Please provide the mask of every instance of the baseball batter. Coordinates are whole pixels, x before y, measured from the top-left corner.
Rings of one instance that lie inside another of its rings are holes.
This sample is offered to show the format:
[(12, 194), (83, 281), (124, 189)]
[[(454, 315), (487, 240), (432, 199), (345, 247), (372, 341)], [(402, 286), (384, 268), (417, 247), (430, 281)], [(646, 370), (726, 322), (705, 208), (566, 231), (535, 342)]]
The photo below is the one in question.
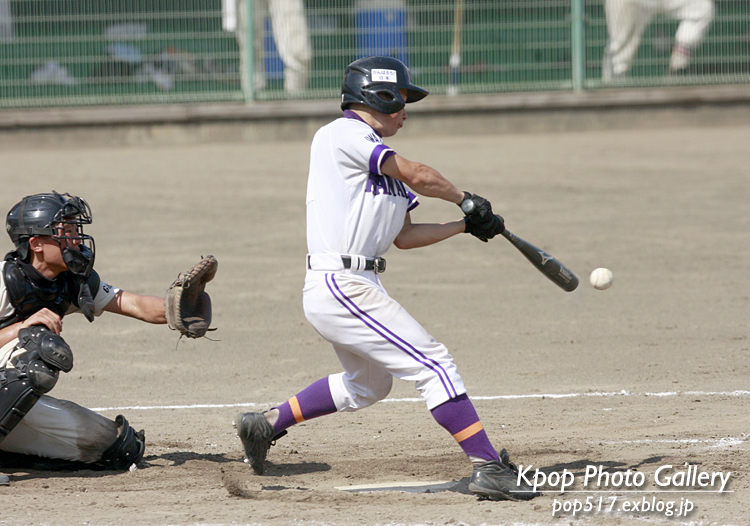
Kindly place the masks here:
[[(347, 66), (342, 89), (342, 117), (319, 129), (312, 142), (306, 203), (308, 250), (303, 298), (304, 311), (312, 326), (332, 344), (344, 371), (317, 381), (281, 405), (263, 413), (239, 413), (234, 420), (249, 463), (257, 474), (263, 474), (268, 448), (296, 423), (340, 411), (357, 411), (387, 397), (394, 377), (414, 383), (436, 421), (452, 435), (474, 465), (469, 489), (482, 498), (527, 500), (539, 495), (517, 480), (517, 472), (504, 449), (499, 456), (485, 432), (448, 349), (432, 337), (407, 311), (386, 292), (378, 276), (386, 269), (383, 256), (392, 245), (404, 249), (428, 246), (466, 231), (485, 241), (504, 231), (503, 219), (492, 212), (490, 203), (479, 196), (462, 192), (432, 167), (403, 158), (382, 141), (396, 134), (408, 118), (404, 105), (423, 99), (429, 92), (412, 84), (407, 66), (395, 58), (374, 56), (360, 59)], [(442, 224), (414, 224), (410, 216), (419, 203), (415, 193), (461, 205), (466, 217)]]
[(670, 59), (669, 74), (681, 74), (689, 65), (692, 54), (702, 40), (714, 16), (714, 5), (712, 0), (605, 0), (605, 13), (607, 22), (609, 37), (603, 60), (602, 78), (605, 82), (627, 76), (639, 47), (643, 32), (657, 14), (663, 14), (680, 21), (675, 36), (675, 42)]
[(121, 414), (114, 421), (69, 401), (56, 399), (46, 394), (56, 385), (60, 371), (69, 372), (73, 366), (73, 352), (61, 336), (64, 315), (80, 312), (91, 322), (105, 310), (155, 324), (166, 324), (164, 301), (161, 297), (140, 295), (124, 291), (102, 281), (93, 267), (95, 256), (94, 239), (83, 232), (83, 226), (92, 223), (91, 210), (86, 201), (79, 197), (54, 192), (27, 196), (12, 208), (6, 217), (6, 229), (15, 247), (0, 264), (0, 466), (22, 467), (32, 462), (37, 469), (41, 466), (53, 467), (124, 470), (141, 461), (145, 448), (144, 431), (136, 432)]

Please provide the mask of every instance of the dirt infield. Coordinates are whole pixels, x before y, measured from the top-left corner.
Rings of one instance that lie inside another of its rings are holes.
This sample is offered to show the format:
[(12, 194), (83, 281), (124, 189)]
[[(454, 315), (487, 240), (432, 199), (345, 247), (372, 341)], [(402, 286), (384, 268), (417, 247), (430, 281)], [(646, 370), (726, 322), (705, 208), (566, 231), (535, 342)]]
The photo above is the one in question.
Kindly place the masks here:
[[(309, 142), (104, 148), (0, 150), (1, 208), (5, 212), (24, 195), (54, 189), (84, 196), (93, 208), (98, 271), (106, 282), (139, 293), (162, 294), (178, 273), (209, 252), (219, 259), (218, 277), (210, 284), (216, 330), (210, 340), (178, 341), (175, 332), (106, 314), (90, 325), (82, 316), (66, 318), (64, 336), (74, 350), (76, 364), (52, 392), (113, 417), (122, 412), (136, 429), (145, 428), (149, 448), (139, 470), (121, 473), (6, 470), (12, 485), (0, 487), (0, 525), (243, 525), (630, 524), (636, 522), (706, 525), (747, 525), (750, 504), (748, 386), (750, 367), (748, 262), (750, 258), (750, 127), (705, 127), (464, 137), (397, 137), (387, 142), (408, 158), (427, 161), (463, 188), (489, 197), (512, 231), (559, 258), (581, 277), (580, 289), (567, 294), (547, 281), (503, 238), (484, 245), (466, 235), (420, 251), (389, 251), (385, 287), (438, 339), (450, 347), (489, 436), (518, 464), (540, 469), (552, 482), (570, 474), (575, 484), (565, 493), (547, 485), (544, 496), (527, 503), (477, 501), (467, 490), (470, 467), (457, 445), (432, 419), (411, 385), (397, 383), (388, 400), (360, 413), (333, 415), (298, 425), (270, 451), (268, 476), (255, 477), (246, 465), (231, 423), (236, 411), (268, 408), (339, 368), (332, 350), (303, 319), (301, 295), (305, 251), (304, 205)], [(347, 492), (336, 488), (369, 484), (435, 483), (456, 481), (449, 490)], [(414, 221), (439, 221), (457, 218), (456, 206), (423, 198)], [(615, 279), (612, 289), (596, 292), (587, 281), (595, 267), (612, 268)], [(727, 486), (699, 484), (703, 472), (729, 477)], [(601, 466), (603, 479), (584, 477)]]

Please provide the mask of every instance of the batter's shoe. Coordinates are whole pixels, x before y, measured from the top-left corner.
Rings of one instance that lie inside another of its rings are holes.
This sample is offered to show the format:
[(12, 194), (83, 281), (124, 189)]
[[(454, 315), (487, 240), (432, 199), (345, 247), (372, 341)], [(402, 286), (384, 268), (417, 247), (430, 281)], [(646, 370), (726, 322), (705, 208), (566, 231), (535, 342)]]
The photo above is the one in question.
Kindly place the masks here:
[(287, 434), (285, 430), (276, 435), (274, 430), (263, 414), (265, 413), (249, 412), (247, 413), (238, 413), (235, 418), (235, 428), (244, 448), (246, 459), (256, 474), (263, 475), (265, 468), (265, 461), (268, 451), (277, 439)]
[(483, 500), (487, 499), (492, 501), (505, 500), (517, 501), (529, 500), (541, 495), (541, 492), (535, 492), (532, 487), (519, 479), (518, 470), (514, 464), (510, 463), (507, 451), (503, 449), (500, 455), (501, 461), (494, 460), (479, 464), (475, 464), (469, 486), (469, 490)]

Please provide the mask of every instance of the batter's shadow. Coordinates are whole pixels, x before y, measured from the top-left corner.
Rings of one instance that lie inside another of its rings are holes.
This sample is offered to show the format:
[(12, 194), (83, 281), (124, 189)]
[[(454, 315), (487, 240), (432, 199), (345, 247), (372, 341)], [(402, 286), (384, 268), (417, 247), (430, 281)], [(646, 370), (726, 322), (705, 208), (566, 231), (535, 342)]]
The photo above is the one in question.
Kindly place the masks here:
[(154, 455), (145, 455), (137, 467), (143, 469), (156, 466), (155, 462), (162, 460), (170, 462), (172, 466), (180, 466), (189, 461), (198, 460), (208, 461), (220, 464), (238, 462), (237, 458), (229, 458), (224, 454), (204, 454), (191, 451), (180, 451)]
[[(666, 456), (652, 456), (634, 464), (628, 464), (623, 462), (611, 461), (595, 461), (584, 459), (571, 462), (561, 463), (537, 468), (541, 472), (547, 474), (555, 472), (559, 473), (566, 469), (574, 475), (576, 480), (583, 476), (587, 467), (591, 465), (602, 466), (602, 472), (606, 473), (623, 472), (630, 470), (636, 470), (643, 466), (651, 464), (659, 464)], [(459, 480), (451, 487), (441, 491), (445, 491), (467, 495), (475, 495), (469, 491), (468, 487), (471, 477), (466, 477)], [(527, 476), (530, 480), (533, 476), (533, 470)]]
[(659, 464), (666, 456), (651, 456), (637, 463), (629, 464), (624, 462), (610, 461), (594, 461), (586, 459), (564, 463), (560, 463), (549, 466), (539, 468), (539, 471), (548, 474), (554, 472), (561, 472), (566, 469), (574, 474), (576, 479), (585, 474), (585, 471), (588, 466), (602, 467), (602, 472), (607, 473), (624, 472), (630, 470), (637, 470), (642, 467), (651, 464)]
[[(139, 465), (139, 469), (145, 469), (162, 464), (158, 461), (166, 461), (172, 466), (180, 466), (190, 461), (199, 460), (213, 462), (217, 464), (240, 464), (250, 470), (250, 466), (245, 464), (242, 457), (228, 457), (224, 454), (205, 454), (188, 451), (181, 451), (145, 456)], [(287, 463), (275, 464), (266, 460), (265, 467), (265, 475), (284, 477), (329, 471), (332, 466), (326, 463), (314, 462)]]
[(264, 475), (276, 476), (281, 477), (285, 477), (323, 472), (328, 471), (332, 469), (331, 465), (323, 462), (310, 462), (288, 463), (279, 463), (277, 464), (266, 461)]

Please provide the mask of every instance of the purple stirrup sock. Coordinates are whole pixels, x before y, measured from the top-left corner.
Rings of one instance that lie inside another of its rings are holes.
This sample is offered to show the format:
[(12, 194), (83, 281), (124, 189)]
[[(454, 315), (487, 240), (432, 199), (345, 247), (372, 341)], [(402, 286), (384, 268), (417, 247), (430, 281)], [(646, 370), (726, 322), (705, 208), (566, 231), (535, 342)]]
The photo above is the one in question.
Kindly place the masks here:
[(276, 407), (280, 413), (277, 421), (274, 425), (274, 431), (278, 433), (300, 422), (333, 413), (337, 411), (331, 394), (328, 377), (326, 377), (315, 382), (280, 406)]
[(481, 423), (473, 405), (467, 395), (463, 394), (436, 407), (432, 411), (433, 418), (454, 437), (467, 456), (471, 456), (486, 460), (499, 460), (498, 454), (492, 445)]

